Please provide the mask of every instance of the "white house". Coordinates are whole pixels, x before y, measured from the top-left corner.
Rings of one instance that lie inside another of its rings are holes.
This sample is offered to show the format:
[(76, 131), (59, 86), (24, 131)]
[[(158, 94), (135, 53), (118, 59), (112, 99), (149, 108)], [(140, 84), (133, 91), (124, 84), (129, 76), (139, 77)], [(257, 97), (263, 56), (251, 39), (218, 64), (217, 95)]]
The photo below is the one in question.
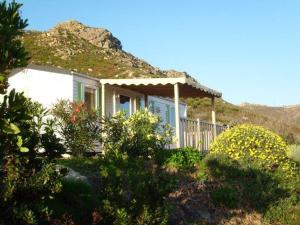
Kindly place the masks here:
[(13, 70), (8, 79), (9, 85), (9, 89), (15, 89), (20, 92), (24, 92), (25, 96), (39, 102), (46, 107), (50, 107), (61, 99), (73, 101), (83, 101), (89, 109), (100, 109), (103, 116), (110, 116), (119, 111), (124, 111), (129, 115), (141, 108), (147, 108), (162, 118), (163, 122), (171, 124), (176, 129), (177, 143), (177, 147), (186, 146), (190, 145), (196, 147), (201, 140), (202, 131), (200, 121), (197, 122), (187, 119), (187, 106), (179, 101), (179, 97), (210, 97), (212, 100), (212, 122), (211, 127), (205, 128), (209, 134), (210, 140), (217, 135), (218, 131), (215, 117), (214, 102), (215, 98), (221, 97), (221, 93), (213, 90), (201, 85), (191, 78), (182, 77), (178, 78), (147, 78), (125, 79), (100, 79), (68, 70), (53, 67), (33, 65), (30, 65), (25, 68)]

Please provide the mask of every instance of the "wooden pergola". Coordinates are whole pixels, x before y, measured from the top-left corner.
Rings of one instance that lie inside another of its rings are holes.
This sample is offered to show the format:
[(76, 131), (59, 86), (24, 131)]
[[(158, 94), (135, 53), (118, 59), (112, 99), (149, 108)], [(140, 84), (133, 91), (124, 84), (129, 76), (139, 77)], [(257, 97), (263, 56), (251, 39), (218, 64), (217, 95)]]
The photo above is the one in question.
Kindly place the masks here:
[(176, 146), (181, 148), (180, 127), (179, 100), (180, 97), (184, 98), (193, 97), (198, 97), (202, 98), (206, 97), (211, 98), (212, 112), (212, 123), (214, 127), (213, 133), (216, 138), (216, 121), (215, 102), (215, 98), (219, 98), (223, 95), (219, 92), (204, 86), (200, 84), (192, 78), (186, 77), (179, 77), (177, 78), (146, 78), (124, 79), (101, 79), (100, 81), (102, 88), (102, 113), (105, 117), (105, 89), (106, 85), (116, 86), (138, 92), (144, 94), (145, 98), (145, 105), (147, 108), (148, 102), (148, 95), (155, 96), (159, 96), (173, 98), (175, 103), (175, 112), (176, 130)]

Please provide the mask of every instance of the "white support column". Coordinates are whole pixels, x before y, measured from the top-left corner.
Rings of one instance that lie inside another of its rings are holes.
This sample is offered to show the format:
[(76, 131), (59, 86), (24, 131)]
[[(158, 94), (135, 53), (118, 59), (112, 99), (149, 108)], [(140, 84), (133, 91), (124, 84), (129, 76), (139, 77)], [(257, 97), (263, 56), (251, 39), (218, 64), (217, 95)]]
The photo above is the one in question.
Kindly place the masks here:
[(212, 116), (213, 132), (213, 137), (215, 140), (217, 136), (216, 127), (216, 119), (215, 104), (215, 97), (212, 97), (211, 100), (212, 112)]
[(113, 100), (112, 105), (113, 103), (112, 107), (113, 105), (113, 116), (115, 116), (117, 112), (117, 96), (115, 88), (113, 91)]
[(102, 117), (105, 117), (106, 115), (106, 111), (105, 113), (106, 109), (106, 104), (104, 103), (106, 103), (105, 99), (106, 101), (105, 90), (105, 84), (102, 84), (101, 93), (102, 91), (101, 96), (102, 100), (101, 98), (101, 105), (102, 103), (101, 107), (102, 113)]
[(181, 147), (181, 143), (180, 130), (180, 117), (179, 95), (179, 85), (177, 82), (174, 86), (174, 93), (175, 109), (175, 116), (176, 132), (176, 138), (177, 140), (176, 147), (179, 148)]

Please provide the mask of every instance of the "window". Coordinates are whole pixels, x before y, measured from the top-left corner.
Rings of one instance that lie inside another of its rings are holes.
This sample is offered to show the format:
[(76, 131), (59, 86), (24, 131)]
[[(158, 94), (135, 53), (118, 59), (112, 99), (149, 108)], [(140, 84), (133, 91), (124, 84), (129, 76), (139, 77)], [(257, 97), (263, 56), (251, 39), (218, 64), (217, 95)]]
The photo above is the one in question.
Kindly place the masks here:
[(85, 88), (84, 97), (84, 101), (87, 108), (89, 110), (95, 109), (96, 97), (95, 97), (96, 95), (95, 94), (96, 90), (92, 88), (86, 87)]
[(122, 95), (121, 94), (119, 99), (120, 101), (119, 103), (120, 111), (126, 112), (125, 113), (128, 117), (130, 114), (130, 97)]
[(136, 104), (136, 110), (141, 110), (145, 109), (145, 102), (143, 98), (137, 98), (136, 101), (137, 106)]

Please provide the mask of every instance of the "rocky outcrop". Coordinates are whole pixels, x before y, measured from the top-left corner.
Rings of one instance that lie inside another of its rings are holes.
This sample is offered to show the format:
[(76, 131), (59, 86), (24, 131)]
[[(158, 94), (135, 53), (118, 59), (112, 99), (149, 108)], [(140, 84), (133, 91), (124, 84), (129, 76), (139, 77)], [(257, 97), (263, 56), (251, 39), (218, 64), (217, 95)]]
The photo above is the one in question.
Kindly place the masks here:
[(113, 36), (111, 32), (105, 29), (101, 28), (95, 28), (86, 26), (81, 23), (77, 21), (72, 20), (67, 22), (61, 23), (55, 26), (53, 30), (65, 30), (71, 33), (88, 41), (92, 44), (99, 47), (107, 49), (111, 49), (122, 50), (122, 46), (121, 42), (117, 38)]
[(30, 31), (26, 32), (22, 38), (25, 47), (30, 53), (31, 59), (31, 63), (43, 65), (44, 64), (64, 68), (99, 77), (122, 78), (130, 78), (137, 77), (141, 78), (154, 77), (191, 77), (185, 72), (180, 72), (173, 70), (162, 70), (149, 64), (145, 61), (123, 50), (121, 42), (107, 30), (103, 28), (95, 28), (87, 26), (77, 21), (73, 20), (57, 24), (54, 28), (44, 32)]

